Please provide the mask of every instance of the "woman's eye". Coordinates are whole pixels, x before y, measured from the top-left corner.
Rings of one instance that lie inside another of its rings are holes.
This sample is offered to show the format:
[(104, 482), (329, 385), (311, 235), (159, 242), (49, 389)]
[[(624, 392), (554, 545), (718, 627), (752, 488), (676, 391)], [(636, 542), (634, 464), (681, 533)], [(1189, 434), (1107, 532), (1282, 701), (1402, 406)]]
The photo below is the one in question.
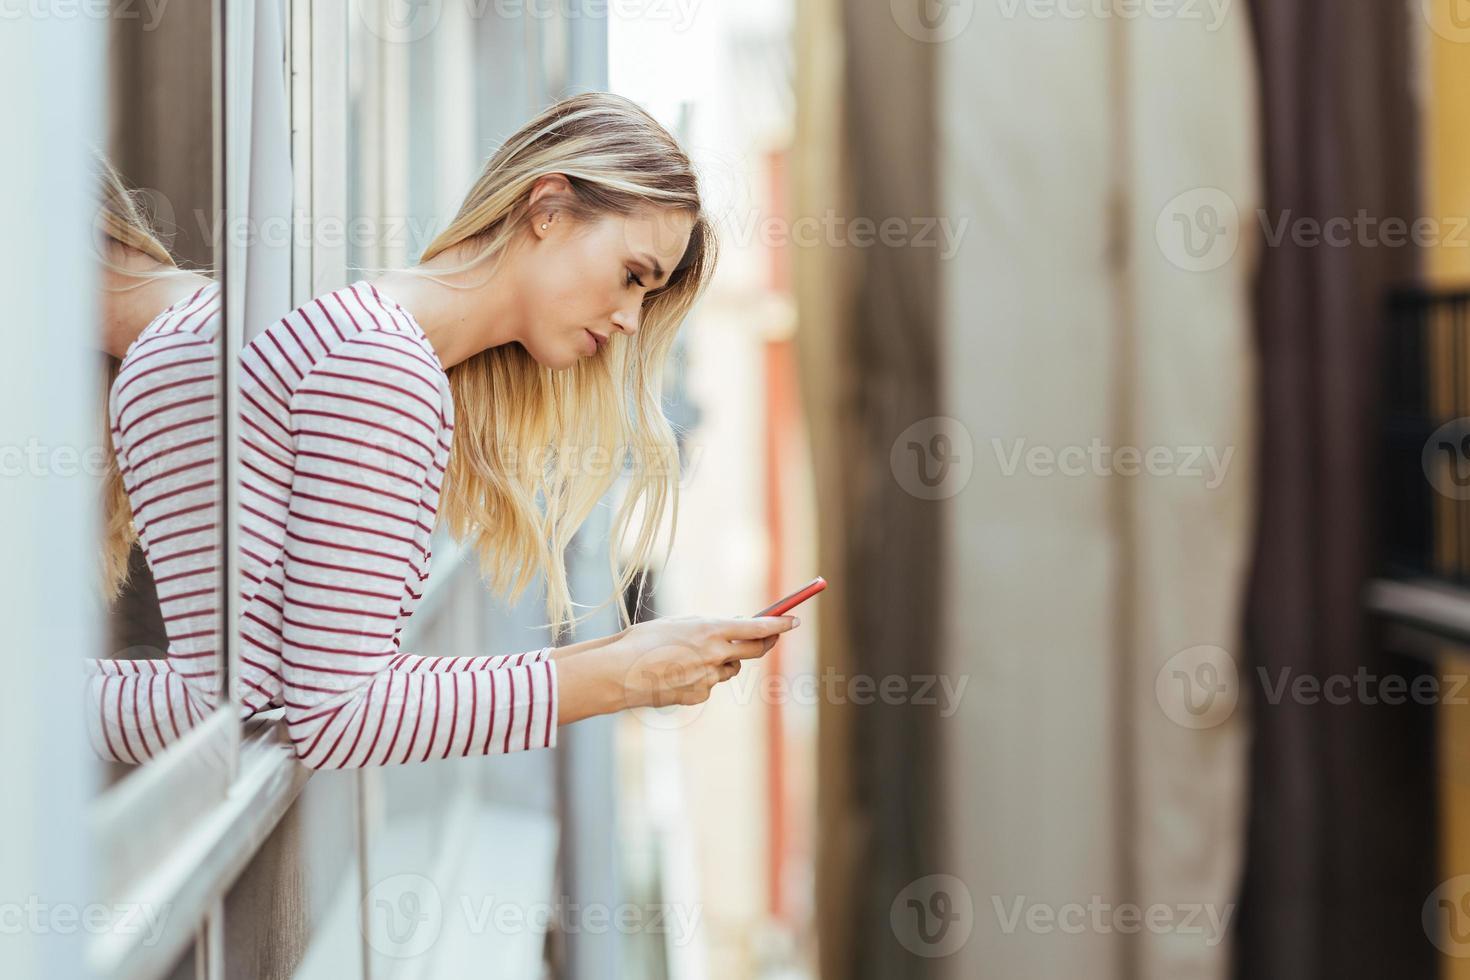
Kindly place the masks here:
[(641, 287), (645, 285), (644, 284), (640, 277), (630, 270), (628, 270), (627, 275), (626, 284), (630, 286), (635, 284)]

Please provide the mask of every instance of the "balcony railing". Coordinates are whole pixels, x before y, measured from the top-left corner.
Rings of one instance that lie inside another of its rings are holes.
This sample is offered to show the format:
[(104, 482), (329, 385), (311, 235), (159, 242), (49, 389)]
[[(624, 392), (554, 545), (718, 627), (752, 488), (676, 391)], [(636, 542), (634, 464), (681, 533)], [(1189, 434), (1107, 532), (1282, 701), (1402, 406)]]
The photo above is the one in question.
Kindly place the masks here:
[(1387, 305), (1387, 332), (1384, 349), (1383, 455), (1380, 470), (1383, 573), (1394, 578), (1427, 578), (1470, 586), (1470, 291), (1403, 290), (1391, 295)]

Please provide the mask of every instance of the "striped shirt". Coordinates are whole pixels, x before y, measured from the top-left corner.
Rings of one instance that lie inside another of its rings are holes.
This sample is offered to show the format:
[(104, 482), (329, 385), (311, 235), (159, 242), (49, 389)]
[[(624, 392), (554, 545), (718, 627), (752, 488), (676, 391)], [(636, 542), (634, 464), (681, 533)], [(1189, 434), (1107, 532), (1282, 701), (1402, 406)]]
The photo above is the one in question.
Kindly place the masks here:
[(218, 493), (220, 432), (218, 427), (220, 289), (211, 282), (157, 315), (128, 347), (110, 391), (108, 404), (112, 446), (130, 503), (140, 545), (153, 576), (168, 643), (165, 659), (87, 660), (88, 731), (94, 748), (101, 757), (134, 765), (150, 759), (209, 714), (218, 700), (217, 652), (222, 650), (218, 611), (220, 498)]
[(557, 733), (557, 674), (550, 648), (505, 656), (425, 657), (399, 650), (399, 634), (420, 600), (431, 558), (430, 542), (453, 435), (453, 404), (447, 376), (422, 329), (406, 311), (363, 280), (305, 303), (252, 339), (240, 356), (240, 466), (241, 698), (252, 711), (283, 705), (288, 733), (300, 760), (310, 768), (354, 768), (554, 746)]

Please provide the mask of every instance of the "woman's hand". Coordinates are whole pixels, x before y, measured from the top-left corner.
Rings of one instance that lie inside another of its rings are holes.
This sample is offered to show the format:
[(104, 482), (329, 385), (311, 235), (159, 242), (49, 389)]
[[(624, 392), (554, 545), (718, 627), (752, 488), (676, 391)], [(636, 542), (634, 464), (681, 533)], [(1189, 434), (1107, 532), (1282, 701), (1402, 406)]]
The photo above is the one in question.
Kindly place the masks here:
[(595, 653), (557, 658), (560, 726), (593, 716), (634, 708), (700, 704), (707, 700), (715, 684), (738, 675), (742, 661), (764, 655), (782, 634), (800, 623), (793, 615), (730, 619), (691, 617), (662, 618), (638, 623), (616, 634)]
[(624, 630), (612, 646), (623, 663), (624, 706), (629, 708), (700, 704), (707, 700), (714, 686), (739, 674), (743, 660), (764, 656), (782, 634), (800, 623), (793, 615), (752, 618), (720, 619), (693, 617), (662, 618), (638, 623)]

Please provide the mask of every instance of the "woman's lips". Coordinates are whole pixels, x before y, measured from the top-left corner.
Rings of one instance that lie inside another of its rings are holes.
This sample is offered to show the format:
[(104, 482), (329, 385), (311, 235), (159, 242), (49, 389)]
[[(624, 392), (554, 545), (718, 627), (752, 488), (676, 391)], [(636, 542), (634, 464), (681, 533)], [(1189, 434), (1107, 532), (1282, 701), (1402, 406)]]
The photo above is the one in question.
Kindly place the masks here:
[(589, 330), (584, 330), (589, 339), (590, 347), (587, 353), (595, 353), (600, 349), (601, 343), (598, 337)]

